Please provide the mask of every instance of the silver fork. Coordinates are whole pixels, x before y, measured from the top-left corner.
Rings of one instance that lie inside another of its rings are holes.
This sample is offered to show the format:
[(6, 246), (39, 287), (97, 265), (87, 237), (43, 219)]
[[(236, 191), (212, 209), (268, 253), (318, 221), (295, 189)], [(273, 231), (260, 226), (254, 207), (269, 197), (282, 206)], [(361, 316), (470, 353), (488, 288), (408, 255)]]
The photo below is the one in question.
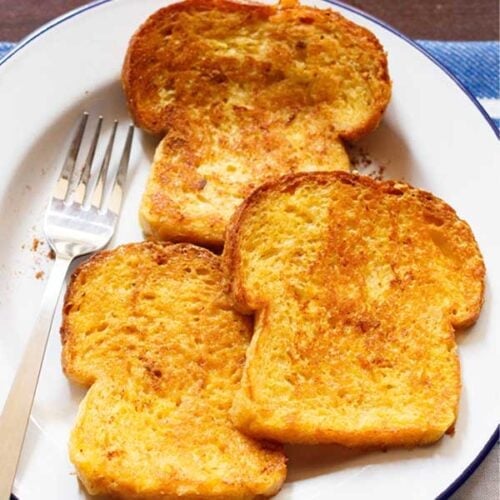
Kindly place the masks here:
[(40, 310), (0, 418), (0, 500), (9, 500), (24, 439), (57, 301), (70, 263), (76, 257), (100, 250), (108, 244), (114, 232), (119, 215), (132, 144), (133, 126), (129, 128), (120, 161), (111, 172), (109, 168), (118, 121), (114, 123), (101, 166), (92, 168), (102, 124), (102, 117), (99, 117), (86, 159), (81, 166), (77, 167), (77, 159), (88, 119), (88, 113), (83, 113), (59, 177), (45, 217), (44, 226), (45, 236), (56, 257), (43, 297)]

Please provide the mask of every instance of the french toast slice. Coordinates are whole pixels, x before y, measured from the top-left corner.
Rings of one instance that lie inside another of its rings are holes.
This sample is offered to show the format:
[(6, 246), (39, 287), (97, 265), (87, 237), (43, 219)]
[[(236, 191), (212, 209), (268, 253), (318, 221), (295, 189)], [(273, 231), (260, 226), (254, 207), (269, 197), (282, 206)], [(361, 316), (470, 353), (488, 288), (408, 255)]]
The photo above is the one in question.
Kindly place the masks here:
[(242, 3), (225, 0), (186, 0), (158, 10), (145, 21), (131, 39), (122, 69), (122, 82), (129, 108), (137, 125), (154, 134), (165, 134), (184, 118), (193, 124), (214, 106), (219, 115), (236, 108), (271, 111), (280, 114), (296, 113), (303, 109), (330, 118), (330, 124), (343, 139), (356, 139), (376, 127), (389, 101), (391, 89), (385, 53), (377, 39), (371, 32), (328, 9), (319, 9), (301, 5), (297, 2), (286, 2), (281, 6), (255, 3)]
[(283, 442), (328, 443), (362, 447), (415, 446), (433, 442), (452, 429), (457, 416), (461, 384), (455, 330), (471, 325), (479, 315), (483, 299), (485, 267), (471, 229), (446, 203), (431, 194), (402, 183), (381, 181), (343, 172), (295, 174), (266, 184), (253, 192), (232, 218), (223, 255), (225, 271), (236, 307), (244, 313), (255, 313), (255, 329), (248, 352), (241, 384), (231, 409), (234, 424), (246, 434)]
[(341, 141), (360, 138), (376, 127), (389, 101), (391, 89), (385, 52), (373, 34), (330, 10), (312, 8), (289, 2), (289, 6), (237, 3), (224, 0), (187, 0), (158, 10), (144, 23), (131, 39), (122, 71), (122, 82), (130, 111), (137, 125), (152, 133), (166, 135), (157, 151), (140, 211), (140, 217), (145, 233), (153, 238), (221, 245), (229, 218), (242, 200), (256, 187), (268, 180), (289, 173), (316, 170), (349, 170), (349, 159)]
[[(290, 143), (281, 124), (272, 123), (266, 131), (267, 137), (264, 145), (262, 137), (256, 139), (254, 125), (245, 121), (228, 131), (205, 122), (202, 134), (195, 124), (184, 129), (184, 146), (178, 150), (179, 129), (167, 134), (157, 147), (152, 168), (140, 208), (140, 221), (145, 234), (157, 240), (184, 241), (217, 247), (223, 245), (226, 227), (234, 211), (255, 188), (266, 181), (294, 171), (349, 169), (349, 159), (343, 145), (332, 133), (320, 128), (316, 137), (309, 140), (310, 136), (299, 133), (293, 140), (300, 143), (299, 147)], [(320, 149), (306, 149), (315, 143)], [(309, 129), (316, 125), (313, 120), (309, 125)], [(289, 126), (289, 133), (293, 134), (293, 126)]]
[(73, 276), (65, 299), (62, 331), (64, 372), (74, 381), (91, 387), (81, 404), (70, 440), (70, 458), (88, 492), (126, 498), (240, 499), (277, 493), (287, 473), (285, 459), (280, 446), (255, 440), (238, 432), (230, 422), (229, 412), (234, 394), (239, 385), (246, 350), (252, 330), (249, 321), (231, 309), (229, 298), (223, 291), (220, 258), (206, 250), (186, 244), (171, 245), (146, 242), (126, 245), (110, 251), (101, 252), (79, 267)]

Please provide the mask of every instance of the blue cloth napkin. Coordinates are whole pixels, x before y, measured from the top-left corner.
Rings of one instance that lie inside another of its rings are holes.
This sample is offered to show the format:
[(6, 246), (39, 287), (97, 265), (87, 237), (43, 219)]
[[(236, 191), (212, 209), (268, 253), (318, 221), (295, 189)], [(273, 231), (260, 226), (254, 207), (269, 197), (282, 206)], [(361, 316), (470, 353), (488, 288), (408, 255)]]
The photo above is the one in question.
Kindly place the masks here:
[[(449, 70), (480, 103), (495, 123), (500, 129), (500, 92), (499, 79), (500, 43), (495, 41), (487, 42), (448, 42), (420, 40), (416, 42), (435, 59)], [(16, 46), (7, 42), (0, 42), (0, 59)]]
[(435, 59), (449, 70), (480, 103), (495, 123), (500, 129), (500, 92), (499, 79), (500, 43), (495, 41), (479, 42), (449, 42), (420, 40), (416, 42), (429, 53)]
[(13, 47), (14, 49), (15, 44), (7, 42), (0, 42), (0, 61)]

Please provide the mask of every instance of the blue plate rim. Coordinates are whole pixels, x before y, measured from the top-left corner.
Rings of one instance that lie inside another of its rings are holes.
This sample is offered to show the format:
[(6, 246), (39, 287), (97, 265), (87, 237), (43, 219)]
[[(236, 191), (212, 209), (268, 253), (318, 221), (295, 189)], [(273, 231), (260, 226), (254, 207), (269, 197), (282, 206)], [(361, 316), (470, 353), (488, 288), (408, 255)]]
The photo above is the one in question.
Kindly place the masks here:
[[(322, 0), (327, 3), (337, 6), (354, 13), (382, 27), (403, 40), (424, 55), (445, 73), (464, 93), (473, 103), (488, 123), (496, 137), (500, 139), (500, 131), (476, 98), (446, 67), (427, 51), (413, 40), (374, 16), (339, 0)], [(86, 11), (117, 0), (96, 0), (72, 10), (48, 22), (24, 38), (0, 60), (0, 67), (22, 49), (49, 30), (66, 21)], [(435, 500), (445, 500), (460, 488), (479, 466), (499, 440), (499, 426), (497, 426), (488, 440), (477, 456), (473, 460), (455, 480), (441, 493), (437, 496)], [(17, 500), (16, 496), (12, 494), (11, 498)]]

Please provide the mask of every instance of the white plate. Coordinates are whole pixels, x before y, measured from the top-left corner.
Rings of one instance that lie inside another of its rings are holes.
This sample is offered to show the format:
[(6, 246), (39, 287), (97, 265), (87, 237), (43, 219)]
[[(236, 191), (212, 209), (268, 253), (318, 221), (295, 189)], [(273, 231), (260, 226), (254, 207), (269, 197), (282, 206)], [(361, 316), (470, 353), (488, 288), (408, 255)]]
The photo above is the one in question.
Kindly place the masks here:
[[(381, 127), (362, 144), (371, 156), (385, 165), (388, 177), (402, 178), (447, 200), (472, 227), (486, 260), (488, 279), (484, 311), (475, 327), (458, 335), (463, 377), (463, 389), (456, 434), (426, 448), (375, 453), (340, 451), (334, 447), (296, 447), (291, 450), (288, 479), (278, 498), (283, 499), (378, 498), (391, 499), (434, 498), (455, 482), (482, 451), (497, 426), (499, 413), (498, 383), (498, 331), (500, 308), (500, 232), (498, 219), (500, 213), (498, 144), (494, 131), (475, 104), (441, 68), (403, 37), (381, 23), (350, 8), (334, 6), (352, 20), (371, 29), (387, 49), (395, 92)], [(105, 0), (84, 7), (54, 21), (26, 39), (16, 51), (0, 63), (0, 310), (0, 407), (4, 401), (43, 291), (44, 279), (35, 279), (35, 273), (50, 269), (46, 246), (32, 249), (33, 238), (41, 238), (41, 218), (69, 136), (69, 132), (79, 113), (85, 110), (127, 120), (127, 113), (118, 81), (121, 64), (130, 35), (149, 14), (167, 2), (156, 0)], [(68, 435), (83, 391), (68, 383), (60, 369), (59, 317), (57, 313), (14, 490), (21, 500), (85, 498), (66, 455)], [(137, 219), (139, 200), (145, 182), (154, 145), (151, 139), (139, 133), (133, 153), (129, 186), (115, 244), (142, 239)], [(332, 6), (320, 0), (307, 2), (322, 7)]]

